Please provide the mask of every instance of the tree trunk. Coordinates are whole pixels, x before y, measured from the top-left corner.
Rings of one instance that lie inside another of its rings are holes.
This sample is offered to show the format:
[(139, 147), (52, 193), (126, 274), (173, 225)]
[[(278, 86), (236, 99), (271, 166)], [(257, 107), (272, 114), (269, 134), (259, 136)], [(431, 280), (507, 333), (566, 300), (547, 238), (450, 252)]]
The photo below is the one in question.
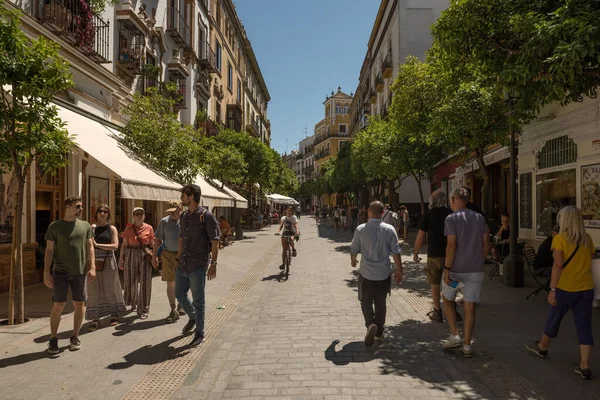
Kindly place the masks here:
[(490, 216), (488, 204), (488, 195), (489, 179), (488, 170), (485, 164), (484, 159), (484, 149), (475, 149), (475, 153), (478, 163), (480, 172), (482, 176), (483, 180), (483, 184), (481, 194), (482, 195), (481, 200), (481, 207), (486, 217)]
[(421, 176), (415, 173), (413, 173), (413, 176), (417, 183), (420, 197), (421, 210), (421, 214), (422, 216), (425, 212), (424, 199), (423, 192), (421, 184)]
[(23, 273), (22, 231), (23, 211), (24, 207), (25, 195), (24, 191), (25, 187), (25, 177), (18, 176), (18, 172), (15, 170), (17, 182), (17, 191), (16, 195), (17, 199), (15, 206), (15, 213), (11, 251), (11, 270), (9, 300), (9, 324), (22, 324), (24, 321), (24, 296)]
[(388, 197), (387, 202), (393, 209), (393, 196), (395, 192), (395, 179), (393, 180), (389, 180), (388, 183)]

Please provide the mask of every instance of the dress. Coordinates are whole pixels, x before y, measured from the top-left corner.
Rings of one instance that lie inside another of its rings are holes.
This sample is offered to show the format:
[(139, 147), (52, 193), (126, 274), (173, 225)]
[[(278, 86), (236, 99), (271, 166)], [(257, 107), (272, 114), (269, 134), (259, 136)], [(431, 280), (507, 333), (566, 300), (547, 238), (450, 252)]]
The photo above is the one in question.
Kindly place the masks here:
[(136, 235), (132, 225), (128, 226), (122, 237), (128, 241), (128, 246), (124, 255), (124, 280), (125, 282), (124, 295), (126, 305), (136, 306), (138, 316), (149, 312), (151, 296), (152, 280), (152, 268), (146, 255), (144, 248), (152, 246), (154, 239), (154, 233), (153, 228), (149, 225), (144, 223), (141, 227), (137, 228), (138, 235)]
[[(117, 264), (113, 250), (103, 250), (95, 247), (95, 254), (96, 260), (105, 259), (103, 270), (96, 272), (96, 279), (92, 281), (88, 280), (87, 285), (88, 297), (86, 311), (86, 320), (97, 320), (103, 317), (124, 313), (127, 311), (125, 305), (118, 271)], [(94, 235), (96, 243), (101, 244), (111, 244), (111, 225), (94, 226)]]

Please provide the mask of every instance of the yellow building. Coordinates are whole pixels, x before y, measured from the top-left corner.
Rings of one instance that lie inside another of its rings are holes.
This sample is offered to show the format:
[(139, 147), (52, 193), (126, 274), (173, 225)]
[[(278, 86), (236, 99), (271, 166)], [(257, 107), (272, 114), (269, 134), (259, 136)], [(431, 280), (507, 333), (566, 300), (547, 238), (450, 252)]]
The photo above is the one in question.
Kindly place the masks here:
[[(352, 100), (352, 96), (342, 92), (339, 86), (336, 94), (332, 92), (331, 96), (327, 97), (324, 103), (324, 118), (315, 125), (314, 134), (314, 155), (316, 172), (319, 174), (323, 165), (330, 159), (337, 156), (338, 151), (341, 147), (349, 142), (349, 133), (350, 118), (349, 111)], [(338, 205), (338, 200), (336, 195), (324, 195), (319, 202), (322, 205)]]

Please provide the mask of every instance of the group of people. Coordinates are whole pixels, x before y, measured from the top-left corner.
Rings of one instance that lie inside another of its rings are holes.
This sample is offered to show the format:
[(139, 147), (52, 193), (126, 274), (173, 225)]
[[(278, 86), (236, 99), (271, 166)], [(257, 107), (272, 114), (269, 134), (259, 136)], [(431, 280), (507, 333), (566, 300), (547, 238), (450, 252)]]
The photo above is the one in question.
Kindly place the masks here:
[[(133, 208), (133, 222), (127, 226), (122, 236), (118, 260), (114, 254), (119, 248), (119, 237), (116, 227), (112, 225), (110, 208), (105, 203), (97, 208), (94, 225), (80, 219), (83, 210), (82, 199), (77, 196), (68, 197), (65, 201), (64, 218), (53, 222), (46, 233), (46, 247), (44, 263), (44, 282), (53, 292), (53, 307), (51, 313), (51, 333), (47, 351), (51, 354), (59, 353), (57, 332), (70, 287), (74, 308), (74, 326), (69, 348), (72, 352), (81, 348), (79, 333), (84, 319), (92, 321), (88, 328), (89, 332), (98, 329), (102, 318), (109, 317), (111, 327), (120, 324), (119, 316), (127, 313), (127, 306), (143, 320), (147, 319), (150, 311), (152, 283), (152, 270), (162, 265), (160, 272), (167, 285), (167, 295), (171, 310), (164, 323), (176, 323), (182, 315), (188, 315), (189, 319), (183, 329), (183, 334), (195, 331), (190, 346), (195, 347), (204, 342), (205, 282), (216, 278), (218, 254), (221, 236), (219, 224), (211, 212), (200, 206), (201, 189), (196, 185), (188, 185), (182, 188), (180, 200), (168, 201), (167, 216), (161, 220), (155, 233), (152, 227), (144, 222), (145, 212), (142, 207)], [(119, 269), (124, 273), (124, 288), (120, 284)], [(187, 294), (192, 291), (192, 302)]]
[[(441, 344), (443, 349), (460, 348), (465, 358), (473, 357), (472, 341), (476, 316), (476, 305), (480, 300), (484, 277), (484, 266), (490, 246), (490, 235), (483, 212), (469, 200), (471, 191), (463, 186), (454, 190), (450, 197), (450, 208), (446, 207), (447, 199), (445, 191), (437, 190), (431, 194), (428, 210), (420, 220), (419, 231), (414, 246), (413, 261), (417, 263), (421, 261), (419, 254), (426, 236), (428, 245), (425, 272), (431, 291), (433, 310), (429, 315), (430, 319), (439, 322), (447, 321), (451, 335)], [(592, 331), (592, 306), (594, 295), (594, 284), (591, 272), (591, 261), (595, 251), (591, 237), (585, 231), (581, 210), (574, 206), (567, 206), (560, 210), (557, 217), (558, 225), (544, 244), (550, 243), (553, 258), (548, 301), (550, 308), (541, 340), (527, 343), (527, 349), (540, 357), (546, 358), (551, 340), (557, 337), (561, 321), (569, 310), (573, 311), (580, 347), (581, 360), (574, 372), (586, 379), (591, 379), (590, 360), (593, 342)], [(393, 226), (382, 220), (386, 209), (382, 203), (376, 201), (370, 204), (368, 211), (369, 221), (357, 227), (350, 249), (352, 267), (357, 266), (357, 255), (361, 254), (358, 283), (358, 294), (366, 327), (365, 346), (372, 346), (376, 340), (383, 340), (386, 315), (386, 297), (391, 291), (393, 269), (389, 259), (391, 255), (395, 265), (395, 281), (398, 285), (402, 280), (403, 272), (397, 233)], [(464, 314), (464, 330), (462, 339), (456, 323), (463, 319), (456, 311), (456, 303), (458, 292), (462, 291)], [(497, 236), (510, 232), (506, 214)]]

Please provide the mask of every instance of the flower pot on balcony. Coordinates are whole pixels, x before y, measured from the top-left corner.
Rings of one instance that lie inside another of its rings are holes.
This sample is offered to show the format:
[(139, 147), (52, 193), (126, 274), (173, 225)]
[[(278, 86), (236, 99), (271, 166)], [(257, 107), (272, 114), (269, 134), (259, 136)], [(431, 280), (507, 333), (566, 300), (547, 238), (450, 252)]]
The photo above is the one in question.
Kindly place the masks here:
[(61, 30), (67, 30), (71, 26), (73, 18), (71, 12), (61, 4), (49, 3), (44, 4), (43, 11), (43, 17), (44, 21), (53, 25), (57, 28)]

